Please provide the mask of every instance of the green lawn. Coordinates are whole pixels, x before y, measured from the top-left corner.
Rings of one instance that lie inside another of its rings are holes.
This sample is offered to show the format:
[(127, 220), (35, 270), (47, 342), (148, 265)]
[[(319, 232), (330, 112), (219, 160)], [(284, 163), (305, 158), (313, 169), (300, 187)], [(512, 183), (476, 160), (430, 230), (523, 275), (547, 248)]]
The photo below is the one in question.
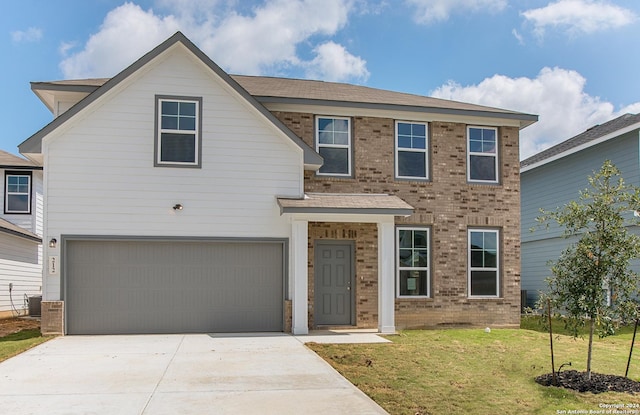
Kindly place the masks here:
[[(617, 404), (640, 405), (640, 395), (609, 393), (596, 395), (589, 393), (583, 394), (559, 388), (540, 386), (533, 381), (536, 376), (551, 372), (548, 333), (538, 331), (537, 323), (526, 321), (522, 324), (534, 329), (493, 330), (489, 333), (474, 329), (404, 331), (388, 338), (394, 343), (333, 345), (309, 344), (310, 348), (316, 352), (359, 388), (392, 414), (559, 414), (564, 410), (596, 411), (604, 409), (600, 406)], [(618, 335), (594, 341), (593, 372), (624, 375), (632, 336), (632, 327)], [(559, 334), (554, 336), (554, 344), (556, 371), (560, 364), (571, 362), (571, 368), (583, 372), (586, 367), (587, 340)], [(634, 353), (629, 377), (640, 381), (640, 347)], [(636, 406), (633, 413), (640, 413), (640, 406)], [(640, 346), (640, 335), (636, 340)]]
[(30, 330), (25, 330), (2, 337), (0, 337), (0, 362), (23, 352), (50, 339), (52, 337), (43, 337), (38, 329), (28, 329)]

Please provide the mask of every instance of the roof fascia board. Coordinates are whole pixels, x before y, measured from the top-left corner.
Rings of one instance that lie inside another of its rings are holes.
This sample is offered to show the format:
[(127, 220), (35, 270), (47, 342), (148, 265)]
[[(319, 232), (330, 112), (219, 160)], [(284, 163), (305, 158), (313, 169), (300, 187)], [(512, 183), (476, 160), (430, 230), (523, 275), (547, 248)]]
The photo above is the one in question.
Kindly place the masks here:
[(522, 129), (538, 121), (538, 116), (530, 114), (502, 112), (497, 111), (473, 110), (446, 108), (403, 105), (389, 104), (369, 103), (351, 102), (335, 100), (324, 100), (300, 98), (290, 98), (263, 96), (254, 97), (260, 102), (264, 104), (292, 104), (298, 106), (328, 106), (348, 108), (359, 108), (376, 110), (442, 114), (448, 115), (469, 116), (485, 118), (498, 118), (519, 121), (520, 127)]
[(99, 86), (87, 85), (76, 84), (72, 85), (66, 84), (59, 84), (48, 82), (30, 82), (31, 88), (34, 92), (42, 90), (43, 91), (70, 92), (91, 93), (100, 88)]
[(0, 163), (0, 169), (15, 170), (27, 170), (32, 171), (43, 170), (43, 166), (25, 166), (5, 165), (1, 165)]
[(568, 156), (588, 148), (621, 136), (636, 129), (640, 129), (640, 123), (636, 123), (613, 132), (575, 147), (569, 149), (561, 153), (549, 157), (540, 161), (524, 167), (520, 169), (520, 173), (523, 173)]

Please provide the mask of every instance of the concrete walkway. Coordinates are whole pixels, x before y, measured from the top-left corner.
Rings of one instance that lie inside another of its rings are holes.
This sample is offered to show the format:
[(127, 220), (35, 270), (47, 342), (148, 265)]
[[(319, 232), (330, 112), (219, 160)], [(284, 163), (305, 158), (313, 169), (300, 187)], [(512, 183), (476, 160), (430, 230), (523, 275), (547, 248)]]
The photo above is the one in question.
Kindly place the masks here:
[(5, 414), (142, 414), (147, 415), (174, 414), (383, 414), (387, 413), (302, 344), (308, 341), (331, 342), (332, 336), (343, 343), (350, 335), (353, 342), (385, 341), (374, 334), (323, 334), (315, 336), (292, 336), (284, 334), (216, 335), (65, 336), (54, 339), (0, 364), (0, 407)]

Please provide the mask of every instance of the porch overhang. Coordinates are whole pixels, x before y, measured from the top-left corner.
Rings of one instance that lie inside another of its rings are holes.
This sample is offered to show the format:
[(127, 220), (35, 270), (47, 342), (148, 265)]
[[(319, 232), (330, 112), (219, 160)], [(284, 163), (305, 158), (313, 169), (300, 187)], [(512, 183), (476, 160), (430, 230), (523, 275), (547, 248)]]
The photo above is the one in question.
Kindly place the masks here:
[[(415, 209), (397, 196), (385, 194), (341, 194), (319, 193), (306, 193), (302, 199), (281, 198), (277, 199), (281, 215), (288, 214), (300, 219), (315, 220), (323, 220), (332, 219), (338, 221), (354, 221), (354, 216), (363, 217), (365, 222), (380, 222), (372, 217), (379, 216), (410, 216)], [(346, 220), (339, 219), (346, 215)]]

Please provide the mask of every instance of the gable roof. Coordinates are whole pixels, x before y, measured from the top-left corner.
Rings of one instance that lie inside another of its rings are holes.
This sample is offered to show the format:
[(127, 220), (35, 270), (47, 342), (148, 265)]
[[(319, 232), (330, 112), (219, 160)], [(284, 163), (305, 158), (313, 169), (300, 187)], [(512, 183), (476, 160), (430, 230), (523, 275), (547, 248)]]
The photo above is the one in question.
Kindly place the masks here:
[[(181, 32), (176, 32), (175, 34), (139, 59), (114, 77), (107, 80), (87, 96), (67, 111), (56, 118), (50, 123), (30, 137), (18, 146), (19, 150), (22, 154), (41, 153), (42, 139), (50, 133), (62, 125), (83, 109), (153, 60), (174, 45), (180, 43), (204, 63), (211, 70), (231, 87), (244, 99), (273, 124), (285, 135), (303, 150), (305, 166), (315, 169), (322, 165), (323, 159), (317, 152), (296, 135), (261, 104), (198, 48)], [(82, 82), (71, 82), (65, 81), (65, 87), (72, 88), (76, 92), (88, 92)]]
[(536, 154), (520, 162), (521, 172), (527, 171), (576, 152), (616, 137), (636, 129), (640, 129), (640, 114), (626, 114), (602, 124), (594, 126), (579, 134)]
[[(389, 110), (393, 110), (487, 117), (495, 117), (518, 120), (521, 129), (538, 121), (538, 116), (496, 108), (424, 96), (343, 83), (298, 79), (258, 76), (230, 75), (240, 86), (261, 103), (319, 104), (340, 107), (352, 107)], [(32, 89), (44, 100), (40, 91), (51, 90), (73, 92), (90, 92), (99, 88), (110, 80), (108, 78), (97, 78), (93, 79), (43, 82), (32, 82)]]
[(2, 150), (0, 150), (0, 168), (18, 169), (35, 170), (39, 170), (43, 168), (36, 164), (31, 161), (12, 154)]

